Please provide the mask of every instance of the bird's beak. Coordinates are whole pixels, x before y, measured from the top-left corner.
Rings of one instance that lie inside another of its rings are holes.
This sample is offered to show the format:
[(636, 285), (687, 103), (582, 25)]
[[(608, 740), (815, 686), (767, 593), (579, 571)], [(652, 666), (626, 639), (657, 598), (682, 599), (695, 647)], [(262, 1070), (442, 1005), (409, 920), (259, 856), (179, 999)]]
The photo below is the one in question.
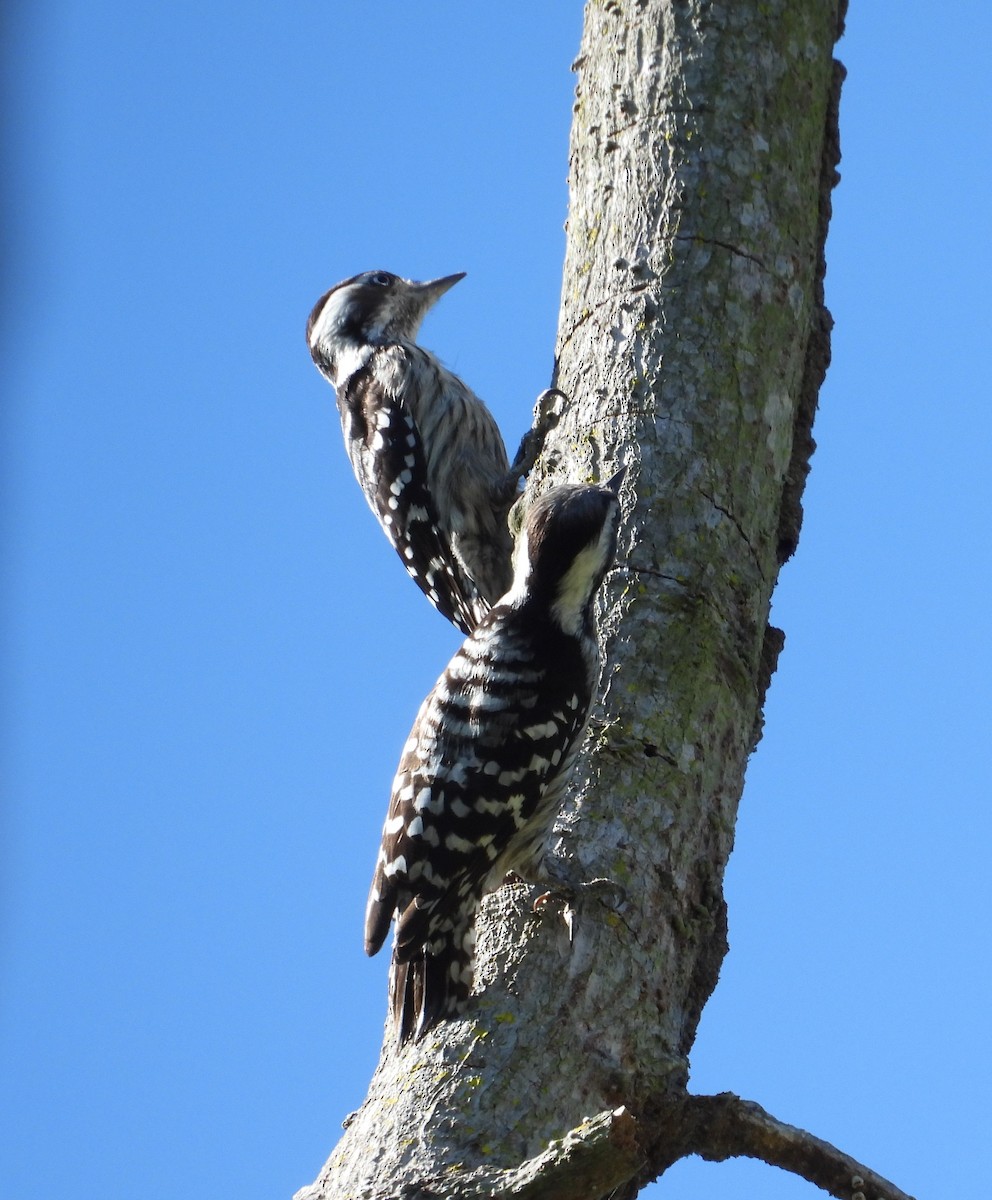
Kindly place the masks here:
[(620, 487), (626, 474), (627, 467), (623, 466), (603, 485), (614, 493), (614, 495), (618, 495)]
[(426, 296), (433, 303), (458, 282), (465, 277), (465, 271), (429, 281), (421, 282), (414, 285), (416, 289)]

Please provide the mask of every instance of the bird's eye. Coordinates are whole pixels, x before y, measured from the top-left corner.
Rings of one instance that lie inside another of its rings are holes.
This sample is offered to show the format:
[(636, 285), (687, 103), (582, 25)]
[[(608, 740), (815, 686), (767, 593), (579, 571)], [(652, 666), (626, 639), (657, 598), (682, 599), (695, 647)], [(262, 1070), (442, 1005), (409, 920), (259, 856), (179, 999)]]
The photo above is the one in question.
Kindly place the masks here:
[(373, 272), (367, 278), (367, 282), (373, 286), (382, 287), (389, 286), (393, 278), (389, 273), (383, 272)]

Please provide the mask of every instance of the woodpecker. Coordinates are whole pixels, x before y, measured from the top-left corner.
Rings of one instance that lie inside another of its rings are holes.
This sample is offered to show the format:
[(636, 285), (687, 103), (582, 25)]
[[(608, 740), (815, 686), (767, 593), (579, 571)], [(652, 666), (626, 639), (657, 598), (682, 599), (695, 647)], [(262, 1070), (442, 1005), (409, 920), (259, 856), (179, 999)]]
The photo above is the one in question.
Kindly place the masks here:
[(529, 506), (516, 544), (512, 585), (459, 649), (420, 708), (398, 765), (367, 906), (364, 947), (370, 956), (381, 948), (395, 913), (395, 928), (390, 977), (390, 1008), (399, 1043), (419, 1038), (439, 1021), (465, 1011), (473, 980), (476, 911), (483, 894), (498, 887), (508, 871), (534, 882), (541, 876), (546, 837), (557, 811), (586, 724), (601, 665), (594, 619), (594, 598), (614, 557), (620, 513), (618, 474), (607, 486), (567, 485), (555, 488)]
[[(464, 276), (462, 272), (425, 282), (410, 281), (385, 271), (368, 271), (334, 286), (317, 301), (307, 322), (307, 341), (314, 363), (335, 388), (346, 448), (356, 476), (368, 502), (411, 577), (440, 612), (468, 634), (510, 585), (512, 543), (506, 516), (518, 493), (518, 481), (535, 461), (541, 445), (523, 447), (511, 469), (499, 427), (485, 404), (456, 376), (414, 341), (428, 309)], [(552, 389), (539, 397), (539, 431), (556, 420), (550, 400), (562, 394)]]

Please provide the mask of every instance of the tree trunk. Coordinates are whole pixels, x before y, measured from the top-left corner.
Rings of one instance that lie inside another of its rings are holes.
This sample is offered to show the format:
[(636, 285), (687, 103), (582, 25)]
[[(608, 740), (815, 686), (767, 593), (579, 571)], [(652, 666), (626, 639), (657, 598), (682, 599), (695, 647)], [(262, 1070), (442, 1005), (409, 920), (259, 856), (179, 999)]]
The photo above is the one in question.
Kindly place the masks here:
[[(683, 1154), (757, 1154), (849, 1197), (861, 1168), (838, 1155), (826, 1167), (806, 1166), (786, 1127), (736, 1098), (687, 1096), (687, 1054), (726, 950), (723, 882), (747, 760), (759, 736), (762, 701), (783, 637), (766, 623), (777, 570), (796, 545), (817, 391), (828, 361), (829, 317), (822, 304), (823, 248), (837, 158), (836, 105), (842, 71), (832, 58), (842, 0), (591, 0), (587, 5), (571, 144), (570, 203), (556, 382), (572, 399), (529, 486), (541, 489), (566, 480), (602, 480), (626, 463), (619, 565), (602, 592), (600, 623), (605, 659), (601, 700), (554, 844), (573, 876), (610, 879), (622, 889), (589, 890), (570, 913), (531, 910), (532, 890), (507, 884), (483, 905), (476, 995), (467, 1020), (447, 1023), (399, 1053), (388, 1035), (370, 1090), (318, 1180), (296, 1200), (461, 1196), (589, 1197), (628, 1195)], [(799, 1151), (823, 1150), (810, 1138)]]

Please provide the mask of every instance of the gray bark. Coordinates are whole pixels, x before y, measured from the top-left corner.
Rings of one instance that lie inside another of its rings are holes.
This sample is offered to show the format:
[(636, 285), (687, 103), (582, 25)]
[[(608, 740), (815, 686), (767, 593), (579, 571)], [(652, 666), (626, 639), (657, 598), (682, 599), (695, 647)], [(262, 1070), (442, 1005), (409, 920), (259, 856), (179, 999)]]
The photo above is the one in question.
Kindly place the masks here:
[(812, 1138), (831, 1170), (804, 1167), (787, 1127), (733, 1097), (688, 1097), (687, 1057), (726, 950), (723, 882), (747, 760), (759, 735), (762, 701), (783, 636), (767, 624), (778, 568), (797, 543), (815, 397), (828, 361), (829, 318), (822, 304), (823, 248), (836, 160), (836, 102), (842, 73), (831, 57), (841, 18), (838, 0), (590, 0), (586, 12), (571, 144), (570, 209), (555, 384), (572, 397), (529, 486), (543, 489), (560, 480), (603, 480), (625, 462), (624, 521), (618, 564), (602, 593), (600, 625), (606, 663), (596, 717), (554, 845), (571, 875), (612, 880), (625, 891), (590, 891), (570, 913), (531, 910), (532, 891), (508, 884), (487, 900), (480, 923), (480, 967), (472, 1013), (398, 1052), (388, 1035), (369, 1093), (319, 1177), (298, 1199), (455, 1196), (590, 1197), (629, 1195), (682, 1154), (755, 1154), (805, 1174), (838, 1196), (858, 1189), (852, 1178), (872, 1178), (878, 1194), (899, 1192)]

